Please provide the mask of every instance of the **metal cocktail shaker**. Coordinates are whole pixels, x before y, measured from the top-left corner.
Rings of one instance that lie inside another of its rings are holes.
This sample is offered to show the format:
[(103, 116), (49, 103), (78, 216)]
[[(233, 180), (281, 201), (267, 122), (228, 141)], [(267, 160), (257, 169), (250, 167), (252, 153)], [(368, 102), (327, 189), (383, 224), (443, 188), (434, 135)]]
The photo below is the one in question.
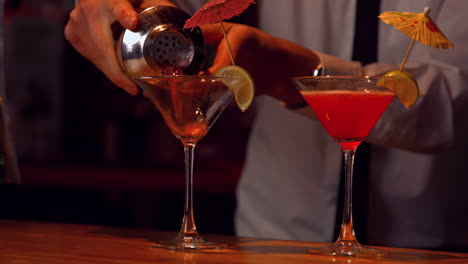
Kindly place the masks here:
[(128, 77), (133, 80), (135, 76), (150, 75), (172, 74), (175, 70), (183, 74), (196, 74), (204, 67), (206, 52), (202, 31), (197, 27), (192, 29), (184, 30), (183, 27), (185, 22), (190, 16), (178, 8), (167, 6), (159, 6), (146, 9), (139, 13), (139, 19), (140, 23), (138, 27), (135, 31), (125, 30), (121, 35), (117, 43), (116, 48), (117, 57), (123, 70)]

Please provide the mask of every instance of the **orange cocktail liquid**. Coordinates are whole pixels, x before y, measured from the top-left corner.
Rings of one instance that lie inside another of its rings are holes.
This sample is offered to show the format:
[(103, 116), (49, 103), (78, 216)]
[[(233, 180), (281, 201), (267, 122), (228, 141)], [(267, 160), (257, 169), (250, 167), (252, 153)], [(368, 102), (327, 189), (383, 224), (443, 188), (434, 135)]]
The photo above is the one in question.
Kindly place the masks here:
[[(171, 85), (171, 98), (175, 111), (175, 115), (180, 118), (182, 115), (182, 105), (180, 101), (177, 96), (177, 82), (172, 80)], [(163, 67), (162, 70), (164, 74), (169, 75), (177, 76), (183, 74), (183, 69), (179, 68)]]
[(172, 120), (166, 119), (166, 123), (172, 132), (180, 139), (193, 139), (197, 141), (202, 138), (207, 134), (208, 130), (208, 125), (203, 121), (199, 121), (189, 120), (187, 118), (180, 120)]
[(360, 91), (330, 90), (328, 91), (301, 91), (301, 93), (331, 137), (332, 137), (345, 149), (356, 149), (359, 144), (363, 141), (395, 96), (391, 91)]

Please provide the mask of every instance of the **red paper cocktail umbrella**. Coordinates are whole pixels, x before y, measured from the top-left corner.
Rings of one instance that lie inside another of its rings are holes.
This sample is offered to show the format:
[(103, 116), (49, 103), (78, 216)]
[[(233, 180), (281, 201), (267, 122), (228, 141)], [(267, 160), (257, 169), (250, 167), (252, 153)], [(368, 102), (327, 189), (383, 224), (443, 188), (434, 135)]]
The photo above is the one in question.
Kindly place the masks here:
[(223, 31), (224, 37), (226, 41), (233, 65), (235, 65), (228, 40), (226, 35), (222, 21), (226, 19), (229, 19), (241, 13), (248, 8), (250, 4), (255, 2), (252, 0), (209, 0), (206, 4), (201, 7), (191, 18), (186, 21), (184, 28), (191, 28), (207, 24), (220, 22)]

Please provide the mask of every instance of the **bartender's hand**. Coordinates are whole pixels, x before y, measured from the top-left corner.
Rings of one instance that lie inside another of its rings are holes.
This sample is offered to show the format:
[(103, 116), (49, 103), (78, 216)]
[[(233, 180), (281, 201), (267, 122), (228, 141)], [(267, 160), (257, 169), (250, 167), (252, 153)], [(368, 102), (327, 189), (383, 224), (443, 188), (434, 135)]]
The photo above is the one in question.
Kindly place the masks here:
[(70, 14), (69, 19), (64, 31), (66, 38), (80, 54), (97, 66), (111, 81), (132, 95), (136, 95), (138, 91), (137, 85), (125, 76), (118, 63), (115, 52), (115, 42), (111, 27), (116, 21), (124, 27), (131, 30), (135, 28), (138, 24), (138, 17), (137, 12), (152, 6), (163, 5), (175, 6), (166, 0), (80, 0)]
[[(320, 59), (316, 53), (299, 45), (281, 38), (274, 37), (266, 33), (255, 28), (243, 25), (223, 22), (236, 65), (243, 67), (250, 73), (255, 81), (256, 87), (256, 95), (267, 94), (283, 102), (288, 105), (299, 105), (305, 103), (303, 98), (293, 84), (291, 78), (301, 76), (311, 75), (320, 63)], [(202, 28), (206, 42), (217, 47), (217, 53), (213, 65), (208, 71), (213, 74), (218, 69), (223, 66), (232, 64), (219, 22), (214, 24), (204, 25)]]

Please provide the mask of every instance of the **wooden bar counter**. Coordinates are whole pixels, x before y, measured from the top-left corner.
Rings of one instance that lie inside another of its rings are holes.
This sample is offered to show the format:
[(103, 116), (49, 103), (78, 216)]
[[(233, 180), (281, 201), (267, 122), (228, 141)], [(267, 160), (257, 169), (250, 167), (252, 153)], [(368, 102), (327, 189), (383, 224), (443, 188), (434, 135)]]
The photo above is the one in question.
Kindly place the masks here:
[(228, 249), (199, 252), (178, 252), (150, 247), (151, 242), (167, 239), (176, 234), (172, 233), (138, 229), (129, 229), (94, 226), (38, 222), (30, 222), (10, 220), (0, 220), (0, 264), (7, 264), (89, 264), (93, 263), (100, 264), (143, 264), (147, 263), (182, 264), (221, 263), (269, 264), (284, 263), (291, 264), (310, 263), (350, 264), (363, 263), (386, 263), (390, 264), (407, 263), (468, 263), (468, 254), (393, 248), (386, 248), (388, 252), (387, 256), (382, 259), (365, 259), (321, 256), (304, 253), (309, 249), (323, 245), (319, 243), (292, 241), (269, 240), (223, 236), (203, 236), (212, 240), (225, 241), (230, 245)]

